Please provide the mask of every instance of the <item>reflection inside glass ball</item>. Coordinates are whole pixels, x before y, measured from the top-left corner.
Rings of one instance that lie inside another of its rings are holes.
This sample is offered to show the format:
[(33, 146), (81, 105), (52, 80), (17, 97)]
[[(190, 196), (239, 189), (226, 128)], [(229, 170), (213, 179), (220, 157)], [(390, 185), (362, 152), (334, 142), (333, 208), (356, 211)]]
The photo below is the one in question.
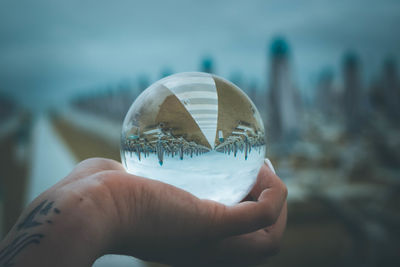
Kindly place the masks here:
[(264, 131), (263, 123), (255, 106), (247, 96), (238, 87), (222, 78), (211, 74), (194, 72), (171, 75), (151, 85), (134, 101), (125, 118), (123, 125), (121, 139), (121, 156), (123, 164), (129, 173), (161, 181), (173, 185), (189, 192), (200, 198), (215, 200), (227, 205), (235, 204), (246, 196), (255, 182), (259, 169), (262, 165), (265, 152)]

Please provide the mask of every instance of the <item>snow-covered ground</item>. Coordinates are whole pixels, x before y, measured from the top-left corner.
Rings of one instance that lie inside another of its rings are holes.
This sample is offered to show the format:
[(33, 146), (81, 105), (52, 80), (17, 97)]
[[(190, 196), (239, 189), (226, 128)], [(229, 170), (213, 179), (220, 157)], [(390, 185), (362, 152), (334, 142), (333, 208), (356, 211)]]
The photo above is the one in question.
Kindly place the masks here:
[(140, 161), (135, 153), (125, 152), (123, 155), (125, 159), (123, 163), (129, 172), (133, 174), (157, 180), (176, 186), (189, 192), (202, 199), (209, 199), (220, 202), (227, 205), (233, 205), (241, 201), (248, 193), (255, 182), (260, 168), (263, 164), (265, 151), (264, 148), (254, 148), (248, 155), (247, 161), (245, 158), (244, 152), (238, 151), (236, 157), (231, 153), (230, 155), (220, 152), (212, 151), (196, 156), (191, 157), (186, 154), (181, 161), (178, 155), (174, 157), (165, 155), (163, 165), (159, 164), (157, 156), (152, 153), (146, 157), (142, 156)]

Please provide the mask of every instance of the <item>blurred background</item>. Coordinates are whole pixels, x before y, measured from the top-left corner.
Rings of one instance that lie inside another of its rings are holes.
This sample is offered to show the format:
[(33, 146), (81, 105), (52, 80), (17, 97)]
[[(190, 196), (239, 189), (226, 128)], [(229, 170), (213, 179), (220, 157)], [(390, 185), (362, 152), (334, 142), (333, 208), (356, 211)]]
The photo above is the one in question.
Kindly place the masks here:
[[(181, 71), (203, 71), (217, 74), (232, 81), (246, 92), (259, 109), (266, 126), (267, 154), (289, 189), (288, 203), (289, 211), (288, 223), (280, 254), (270, 259), (268, 266), (400, 266), (400, 89), (398, 63), (400, 58), (400, 2), (396, 0), (374, 0), (228, 1), (127, 1), (100, 1), (0, 0), (0, 239), (4, 236), (15, 222), (23, 207), (44, 190), (63, 178), (79, 161), (94, 156), (111, 158), (119, 161), (119, 137), (123, 118), (133, 101), (148, 85), (165, 76)], [(122, 256), (106, 256), (96, 261), (95, 266), (159, 266)]]

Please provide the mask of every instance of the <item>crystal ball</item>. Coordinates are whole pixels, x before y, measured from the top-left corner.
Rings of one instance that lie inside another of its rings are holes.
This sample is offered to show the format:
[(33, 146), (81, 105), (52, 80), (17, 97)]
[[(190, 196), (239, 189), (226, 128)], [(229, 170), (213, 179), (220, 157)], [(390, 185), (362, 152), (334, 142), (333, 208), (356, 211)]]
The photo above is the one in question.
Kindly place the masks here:
[(218, 76), (206, 73), (196, 72), (174, 74), (162, 79), (151, 85), (138, 96), (130, 108), (123, 122), (121, 141), (121, 156), (123, 165), (129, 173), (167, 183), (187, 191), (202, 199), (209, 199), (228, 205), (232, 205), (241, 201), (248, 194), (255, 182), (259, 170), (263, 162), (265, 152), (264, 129), (263, 123), (258, 110), (246, 94), (234, 84)]

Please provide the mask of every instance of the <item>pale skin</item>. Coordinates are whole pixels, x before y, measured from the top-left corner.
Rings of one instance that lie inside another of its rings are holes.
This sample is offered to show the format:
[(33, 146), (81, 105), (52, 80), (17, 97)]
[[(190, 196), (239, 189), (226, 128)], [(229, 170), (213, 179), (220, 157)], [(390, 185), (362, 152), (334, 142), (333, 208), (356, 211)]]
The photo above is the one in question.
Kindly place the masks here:
[(129, 255), (145, 260), (180, 266), (242, 266), (258, 264), (267, 261), (269, 257), (277, 253), (286, 223), (287, 210), (286, 205), (287, 189), (283, 183), (265, 163), (261, 168), (255, 185), (247, 197), (239, 205), (227, 206), (213, 201), (200, 199), (185, 191), (164, 183), (128, 174), (118, 162), (108, 159), (94, 158), (82, 162), (65, 178), (44, 192), (27, 207), (6, 237), (0, 244), (0, 266), (91, 266), (98, 257), (107, 254), (120, 254)]

